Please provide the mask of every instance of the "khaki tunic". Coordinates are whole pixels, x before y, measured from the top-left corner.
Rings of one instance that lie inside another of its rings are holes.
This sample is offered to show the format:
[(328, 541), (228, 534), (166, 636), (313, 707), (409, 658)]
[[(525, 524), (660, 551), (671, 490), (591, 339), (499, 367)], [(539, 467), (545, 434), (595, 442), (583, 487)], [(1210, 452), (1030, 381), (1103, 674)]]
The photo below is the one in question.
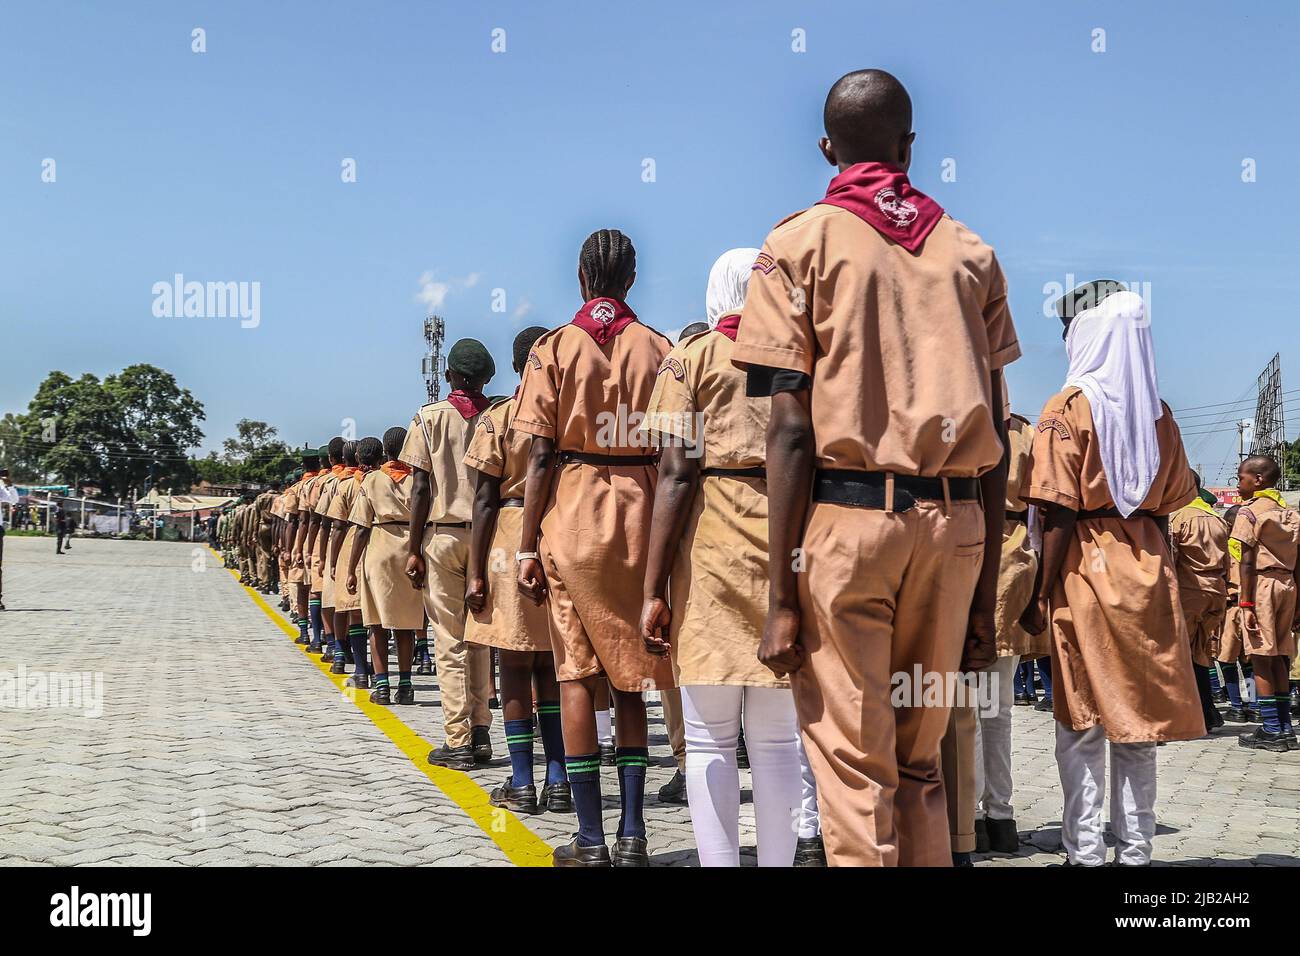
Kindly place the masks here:
[(424, 626), (424, 610), (422, 592), (412, 587), (405, 573), (410, 512), (410, 501), (413, 479), (408, 474), (398, 483), (379, 469), (365, 473), (347, 519), (357, 527), (372, 529), (363, 560), (358, 567), (357, 599), (361, 608), (364, 625), (404, 630), (418, 629)]
[(443, 400), (422, 407), (411, 422), (399, 459), (412, 467), (429, 473), (431, 499), (428, 521), (432, 523), (449, 523), (468, 522), (472, 520), (473, 486), (463, 461), (473, 429), (482, 413), (467, 421), (449, 401)]
[[(359, 471), (338, 480), (326, 514), (336, 523), (348, 523), (345, 533), (339, 544), (337, 554), (332, 562), (327, 563), (324, 576), (329, 583), (336, 613), (360, 609), (360, 594), (349, 594), (346, 588), (347, 569), (357, 530), (355, 525), (347, 522), (356, 500), (362, 475)], [(332, 578), (330, 572), (331, 566), (335, 569)]]
[[(300, 523), (310, 522), (311, 515), (317, 506), (324, 483), (331, 473), (327, 471), (323, 471), (305, 481), (299, 495), (299, 507)], [(304, 567), (303, 574), (303, 583), (308, 584), (310, 593), (318, 594), (323, 583), (318, 580), (315, 575), (313, 555), (306, 549), (310, 536), (309, 527), (303, 534), (302, 554)]]
[[(470, 613), (465, 632), (466, 641), (513, 651), (551, 652), (547, 612), (544, 606), (535, 605), (520, 593), (516, 581), (516, 554), (520, 549), (522, 530), (522, 507), (500, 507), (496, 514), (486, 568), (487, 599), (483, 611)], [(468, 468), (500, 479), (500, 496), (502, 500), (523, 498), (531, 436), (510, 429), (516, 401), (510, 398), (493, 405), (480, 417), (464, 459)]]
[[(1056, 719), (1079, 732), (1100, 724), (1109, 740), (1124, 743), (1196, 739), (1206, 732), (1191, 662), (1190, 643), (1178, 596), (1178, 583), (1168, 542), (1154, 520), (1139, 517), (1079, 519), (1051, 599), (1053, 701)], [(1026, 500), (1042, 505), (1056, 504), (1076, 511), (1114, 507), (1103, 468), (1088, 400), (1078, 388), (1070, 388), (1049, 399), (1039, 419)], [(1157, 427), (1161, 465), (1141, 510), (1165, 516), (1187, 504), (1197, 492), (1173, 415), (1166, 405)]]
[[(322, 527), (317, 532), (314, 551), (312, 555), (312, 590), (321, 592), (322, 608), (334, 608), (334, 583), (325, 573), (325, 555), (327, 547), (328, 536)], [(330, 473), (322, 483), (313, 509), (314, 513), (322, 518), (326, 516), (338, 482), (345, 466), (333, 466)]]
[[(290, 516), (300, 514), (300, 497), (306, 483), (306, 479), (300, 479), (286, 489), (283, 498), (284, 517), (287, 522)], [(290, 560), (290, 556), (285, 554), (286, 577), (287, 583), (291, 585), (305, 584), (304, 570), (300, 569)]]
[(1028, 420), (1014, 415), (1008, 425), (1009, 459), (1006, 512), (1022, 516), (1020, 520), (1006, 520), (1004, 525), (995, 622), (999, 657), (1014, 656), (1040, 657), (1049, 654), (1051, 636), (1045, 632), (1039, 635), (1031, 635), (1020, 626), (1020, 617), (1031, 601), (1039, 557), (1030, 545), (1027, 520), (1028, 507), (1021, 496), (1021, 486), (1028, 474), (1034, 431)]
[(1297, 551), (1300, 544), (1300, 517), (1295, 510), (1283, 507), (1267, 496), (1257, 496), (1238, 511), (1230, 537), (1239, 542), (1244, 550), (1256, 549), (1255, 614), (1258, 626), (1256, 630), (1248, 630), (1240, 618), (1238, 624), (1245, 654), (1254, 657), (1296, 657), (1296, 639), (1292, 629), (1295, 620)]
[(1193, 663), (1208, 668), (1212, 656), (1218, 651), (1218, 638), (1227, 607), (1227, 577), (1230, 559), (1228, 551), (1228, 530), (1222, 518), (1199, 507), (1187, 506), (1170, 516), (1169, 529), (1179, 587), (1180, 600), (1190, 640)]
[[(574, 680), (605, 673), (613, 685), (624, 692), (673, 687), (671, 659), (649, 653), (638, 630), (657, 468), (644, 465), (613, 465), (573, 462), (557, 466), (542, 522), (539, 549), (549, 585), (546, 602), (559, 680)], [(639, 322), (633, 322), (602, 347), (577, 325), (564, 325), (539, 339), (529, 356), (512, 426), (522, 433), (554, 439), (557, 452), (575, 451), (607, 455), (643, 455), (649, 452), (639, 428), (660, 364), (672, 346), (666, 338)]]
[[(757, 653), (768, 609), (768, 508), (766, 478), (702, 474), (680, 542), (669, 582), (672, 616), (669, 636), (677, 684), (789, 687), (788, 679), (778, 678), (758, 661)], [(732, 365), (733, 340), (716, 330), (695, 335), (673, 349), (660, 367), (643, 426), (665, 440), (674, 438), (683, 441), (702, 469), (763, 467), (766, 455), (766, 434), (771, 398), (745, 398), (745, 374)]]

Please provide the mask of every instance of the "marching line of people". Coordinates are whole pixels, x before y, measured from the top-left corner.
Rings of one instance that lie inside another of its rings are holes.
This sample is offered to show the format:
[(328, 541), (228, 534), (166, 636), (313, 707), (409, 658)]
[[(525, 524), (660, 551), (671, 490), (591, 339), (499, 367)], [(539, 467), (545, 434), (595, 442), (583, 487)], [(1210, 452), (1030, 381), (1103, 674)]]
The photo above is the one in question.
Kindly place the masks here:
[[(489, 697), (499, 696), (511, 769), (490, 800), (517, 813), (576, 813), (576, 834), (553, 852), (557, 866), (648, 865), (646, 693), (659, 694), (678, 771), (660, 799), (686, 800), (702, 865), (739, 864), (740, 765), (751, 767), (759, 865), (968, 865), (972, 851), (1018, 852), (1012, 777), (1011, 708), (1034, 699), (1036, 660), (1055, 720), (1067, 864), (1103, 865), (1107, 754), (1116, 865), (1147, 865), (1155, 831), (1156, 745), (1202, 737), (1225, 719), (1252, 719), (1237, 682), (1237, 661), (1251, 660), (1260, 727), (1240, 738), (1241, 746), (1280, 753), (1296, 748), (1289, 707), (1300, 517), (1277, 495), (1278, 463), (1256, 456), (1241, 463), (1242, 506), (1229, 528), (1204, 500), (1171, 410), (1159, 399), (1149, 316), (1140, 297), (1109, 279), (1085, 283), (1056, 302), (1069, 364), (1063, 389), (1046, 403), (1036, 427), (1012, 411), (1002, 370), (1021, 355), (1004, 276), (992, 248), (909, 182), (913, 115), (907, 90), (890, 74), (870, 69), (843, 76), (826, 97), (821, 153), (837, 170), (823, 199), (777, 224), (760, 247), (726, 251), (708, 273), (705, 323), (673, 343), (640, 320), (627, 301), (637, 277), (634, 244), (618, 229), (593, 232), (577, 256), (581, 310), (564, 326), (523, 330), (513, 344), (514, 394), (489, 400), (496, 365), (481, 342), (461, 338), (447, 355), (449, 395), (378, 438), (332, 442), (302, 459), (303, 472), (223, 517), (218, 538), (236, 551), (243, 581), (282, 593), (306, 644), (380, 704), (413, 704), (412, 674), (436, 670), (446, 737), (429, 762), (465, 771), (491, 758)], [(603, 818), (600, 768), (617, 767), (620, 814), (611, 844)], [(928, 693), (934, 678), (946, 689), (976, 683), (990, 699)], [(1220, 668), (1232, 706), (1222, 718), (1215, 707)], [(544, 757), (540, 791), (533, 760), (538, 736)]]

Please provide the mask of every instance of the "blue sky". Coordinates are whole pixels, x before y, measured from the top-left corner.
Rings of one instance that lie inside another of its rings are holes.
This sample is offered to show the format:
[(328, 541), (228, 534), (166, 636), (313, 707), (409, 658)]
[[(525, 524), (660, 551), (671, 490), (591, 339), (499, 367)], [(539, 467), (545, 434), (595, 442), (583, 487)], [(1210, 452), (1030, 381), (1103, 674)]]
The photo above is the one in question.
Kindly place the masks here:
[[(1294, 119), (1300, 84), (1300, 7), (1278, 0), (1232, 8), (1205, 2), (725, 2), (591, 3), (9, 2), (0, 12), (0, 411), (22, 410), (48, 369), (104, 374), (141, 360), (168, 368), (207, 405), (205, 449), (219, 446), (243, 416), (270, 421), (293, 443), (325, 441), (350, 417), (364, 435), (407, 421), (423, 400), (420, 323), (431, 301), (448, 320), (449, 339), (475, 335), (497, 355), (496, 393), (513, 388), (508, 345), (522, 326), (566, 322), (580, 304), (574, 270), (580, 241), (595, 227), (622, 227), (638, 246), (639, 278), (629, 301), (647, 323), (669, 331), (701, 318), (708, 266), (727, 247), (759, 244), (772, 223), (820, 198), (831, 171), (816, 151), (823, 95), (839, 74), (869, 65), (891, 70), (911, 89), (915, 111), (914, 182), (999, 250), (1025, 355), (1009, 372), (1015, 407), (1034, 415), (1065, 373), (1058, 323), (1043, 316), (1044, 285), (1103, 275), (1149, 284), (1164, 396), (1180, 413), (1191, 460), (1212, 480), (1234, 460), (1236, 415), (1251, 416), (1255, 374), (1280, 349), (1285, 389), (1298, 382), (1294, 300), (1300, 239), (1299, 131)], [(261, 283), (260, 323), (252, 329), (230, 318), (155, 318), (153, 285), (179, 272), (188, 280)], [(206, 31), (206, 53), (192, 53), (192, 29)], [(357, 182), (341, 182), (344, 159), (356, 160)], [(1244, 159), (1256, 161), (1257, 182), (1241, 182)], [(944, 160), (956, 160), (956, 182), (941, 181)], [(55, 159), (56, 182), (41, 182), (45, 159)], [(1105, 30), (1105, 53), (1093, 52), (1093, 30)], [(505, 30), (505, 53), (491, 50), (496, 28)], [(793, 31), (804, 30), (806, 52), (792, 51)], [(642, 181), (645, 159), (655, 161), (655, 182)], [(1300, 424), (1300, 390), (1286, 410)], [(493, 310), (494, 290), (504, 290), (505, 312)]]

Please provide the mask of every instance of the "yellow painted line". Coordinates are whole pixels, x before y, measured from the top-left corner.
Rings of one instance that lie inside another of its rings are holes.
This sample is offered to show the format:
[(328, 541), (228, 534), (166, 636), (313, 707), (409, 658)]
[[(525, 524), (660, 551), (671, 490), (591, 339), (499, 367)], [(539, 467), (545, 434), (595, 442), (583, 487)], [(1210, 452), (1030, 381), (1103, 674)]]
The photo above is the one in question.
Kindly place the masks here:
[[(498, 845), (510, 861), (518, 866), (547, 867), (552, 866), (552, 850), (549, 844), (530, 830), (510, 811), (489, 805), (489, 794), (464, 772), (431, 765), (427, 761), (427, 754), (433, 748), (389, 709), (369, 701), (367, 692), (344, 686), (345, 676), (329, 673), (330, 665), (322, 663), (307, 652), (305, 646), (294, 644), (296, 648), (348, 699), (377, 726), (416, 767), (444, 794), (465, 812), (476, 825)], [(257, 591), (241, 584), (248, 596), (285, 634), (294, 639), (298, 638), (298, 630), (273, 609)], [(221, 554), (208, 547), (223, 567)], [(235, 570), (226, 568), (238, 582), (239, 573)]]

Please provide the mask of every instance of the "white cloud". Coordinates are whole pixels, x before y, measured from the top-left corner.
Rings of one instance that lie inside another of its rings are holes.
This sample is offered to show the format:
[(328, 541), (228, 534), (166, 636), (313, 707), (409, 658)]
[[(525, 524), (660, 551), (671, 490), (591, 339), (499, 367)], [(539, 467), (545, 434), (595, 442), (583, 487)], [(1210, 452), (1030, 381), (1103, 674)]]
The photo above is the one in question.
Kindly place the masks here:
[(521, 299), (519, 303), (514, 310), (512, 314), (513, 318), (517, 320), (526, 317), (532, 310), (533, 306), (532, 301), (525, 297)]
[(425, 305), (428, 310), (436, 310), (441, 308), (452, 291), (472, 288), (480, 281), (481, 273), (471, 273), (463, 277), (453, 277), (444, 281), (435, 280), (433, 271), (425, 271), (418, 279), (419, 290), (414, 299)]

